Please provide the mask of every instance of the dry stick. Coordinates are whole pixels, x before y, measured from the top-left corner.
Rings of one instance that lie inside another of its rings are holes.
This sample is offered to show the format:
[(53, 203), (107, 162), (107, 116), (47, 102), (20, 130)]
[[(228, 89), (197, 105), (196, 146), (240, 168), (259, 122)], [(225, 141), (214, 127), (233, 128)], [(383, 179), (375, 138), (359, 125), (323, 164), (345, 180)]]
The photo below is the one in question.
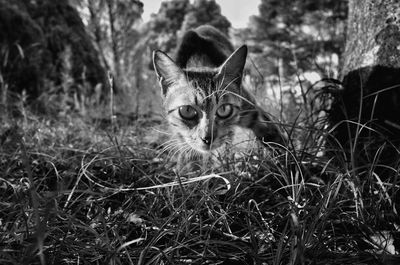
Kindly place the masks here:
[(111, 128), (114, 133), (115, 126), (115, 122), (114, 107), (113, 89), (113, 77), (110, 71), (109, 70), (108, 75), (109, 88), (110, 98), (110, 113), (111, 117), (110, 118), (111, 124)]

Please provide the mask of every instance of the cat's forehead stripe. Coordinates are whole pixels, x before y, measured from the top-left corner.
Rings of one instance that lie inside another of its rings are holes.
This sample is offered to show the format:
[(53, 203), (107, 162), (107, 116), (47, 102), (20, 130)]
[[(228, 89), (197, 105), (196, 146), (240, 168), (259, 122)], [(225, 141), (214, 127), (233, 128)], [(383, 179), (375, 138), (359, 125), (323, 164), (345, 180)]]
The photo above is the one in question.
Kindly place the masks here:
[(237, 103), (239, 100), (228, 92), (233, 88), (232, 93), (236, 89), (229, 84), (229, 91), (218, 75), (218, 71), (210, 68), (209, 70), (200, 69), (190, 70), (185, 70), (186, 78), (170, 87), (168, 95), (165, 100), (165, 106), (168, 106), (168, 111), (169, 113), (181, 106), (188, 105), (195, 105), (207, 112), (212, 111), (220, 102), (225, 103)]

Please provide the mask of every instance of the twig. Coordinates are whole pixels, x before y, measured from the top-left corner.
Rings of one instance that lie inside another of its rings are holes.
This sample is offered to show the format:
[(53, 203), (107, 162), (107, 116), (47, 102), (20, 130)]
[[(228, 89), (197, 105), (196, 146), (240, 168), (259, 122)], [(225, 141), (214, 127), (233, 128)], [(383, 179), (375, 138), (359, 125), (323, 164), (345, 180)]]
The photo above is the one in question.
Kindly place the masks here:
[(110, 98), (110, 114), (111, 128), (114, 133), (115, 125), (115, 118), (116, 118), (114, 114), (114, 104), (113, 89), (113, 85), (114, 81), (113, 76), (109, 70), (108, 75), (109, 88)]

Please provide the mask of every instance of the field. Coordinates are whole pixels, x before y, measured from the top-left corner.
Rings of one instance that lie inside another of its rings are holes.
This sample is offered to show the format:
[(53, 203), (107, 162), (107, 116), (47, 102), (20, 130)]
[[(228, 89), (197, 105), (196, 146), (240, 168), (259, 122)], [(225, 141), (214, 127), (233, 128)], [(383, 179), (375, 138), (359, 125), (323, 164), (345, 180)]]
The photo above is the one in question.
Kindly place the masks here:
[[(175, 172), (173, 154), (162, 152), (163, 144), (158, 135), (159, 120), (144, 118), (129, 121), (118, 118), (113, 124), (106, 120), (89, 119), (78, 115), (67, 115), (62, 117), (40, 116), (24, 110), (22, 117), (15, 119), (3, 116), (1, 125), (0, 182), (0, 264), (398, 264), (395, 247), (398, 237), (396, 226), (397, 215), (395, 195), (399, 187), (396, 173), (394, 179), (383, 179), (373, 171), (376, 165), (360, 170), (351, 167), (351, 163), (343, 162), (340, 150), (330, 157), (322, 144), (262, 150), (254, 150), (241, 158), (221, 157), (219, 168), (205, 172), (193, 172), (189, 175), (179, 175)], [(316, 143), (327, 133), (302, 128), (304, 142)]]
[[(191, 0), (158, 1), (159, 8), (146, 22), (142, 19), (150, 1), (128, 0), (102, 1), (0, 0), (0, 158), (0, 265), (29, 264), (116, 264), (200, 264), (267, 265), (400, 264), (399, 172), (400, 168), (400, 109), (399, 105), (400, 31), (398, 1), (357, 1), (353, 0), (291, 1), (261, 0), (245, 28), (234, 28), (222, 11), (228, 5), (241, 13), (242, 7), (227, 1)], [(172, 56), (185, 31), (206, 24), (212, 25), (228, 36), (236, 48), (246, 43), (249, 49), (242, 82), (286, 132), (289, 139), (287, 147), (272, 143), (242, 153), (221, 155), (213, 168), (182, 173), (176, 170), (176, 154), (180, 149), (171, 142), (162, 115), (162, 100), (152, 61), (152, 51), (161, 50)], [(341, 140), (351, 138), (350, 143)]]

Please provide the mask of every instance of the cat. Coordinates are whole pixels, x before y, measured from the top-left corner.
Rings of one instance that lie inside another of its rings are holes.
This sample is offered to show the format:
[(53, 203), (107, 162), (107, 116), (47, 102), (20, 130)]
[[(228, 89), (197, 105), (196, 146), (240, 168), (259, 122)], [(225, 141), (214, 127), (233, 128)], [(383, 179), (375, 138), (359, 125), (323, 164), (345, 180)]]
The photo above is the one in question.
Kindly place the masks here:
[(192, 161), (192, 157), (201, 157), (205, 160), (216, 151), (229, 149), (238, 128), (243, 128), (251, 131), (264, 145), (268, 145), (272, 142), (285, 146), (286, 138), (276, 124), (272, 122), (268, 115), (256, 102), (255, 98), (242, 85), (242, 77), (247, 55), (247, 46), (244, 45), (235, 50), (227, 37), (213, 26), (204, 25), (197, 28), (187, 31), (183, 36), (177, 49), (175, 61), (165, 53), (159, 50), (153, 51), (153, 64), (161, 88), (166, 117), (174, 137), (170, 144), (179, 152), (178, 168), (186, 165), (188, 161)]

